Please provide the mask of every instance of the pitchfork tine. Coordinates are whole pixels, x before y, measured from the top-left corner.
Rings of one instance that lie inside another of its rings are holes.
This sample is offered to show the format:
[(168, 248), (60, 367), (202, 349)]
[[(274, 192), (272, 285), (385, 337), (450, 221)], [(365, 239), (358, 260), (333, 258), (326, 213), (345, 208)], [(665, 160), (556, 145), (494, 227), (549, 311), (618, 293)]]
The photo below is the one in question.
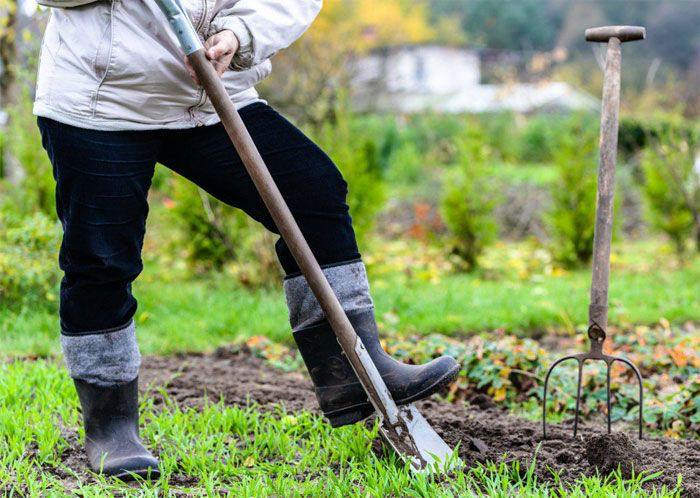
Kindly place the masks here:
[(607, 366), (606, 379), (606, 393), (607, 415), (607, 431), (609, 435), (611, 432), (611, 386), (610, 388), (611, 380), (611, 368), (613, 361), (609, 362), (606, 362)]
[(550, 367), (545, 377), (543, 397), (543, 436), (545, 440), (547, 436), (546, 433), (546, 406), (547, 392), (547, 388), (549, 381), (550, 376), (555, 367), (567, 360), (572, 359), (577, 359), (576, 355), (571, 355), (559, 359)]
[(622, 357), (614, 357), (611, 362), (618, 361), (624, 363), (630, 367), (635, 374), (637, 378), (639, 386), (639, 411), (638, 422), (639, 440), (643, 439), (643, 398), (644, 400), (643, 391), (643, 381), (642, 376), (638, 368), (630, 361)]
[(579, 418), (580, 406), (580, 402), (582, 390), (582, 381), (583, 367), (585, 359), (577, 358), (578, 364), (578, 372), (577, 391), (575, 412), (574, 427), (574, 438), (576, 437), (577, 433)]

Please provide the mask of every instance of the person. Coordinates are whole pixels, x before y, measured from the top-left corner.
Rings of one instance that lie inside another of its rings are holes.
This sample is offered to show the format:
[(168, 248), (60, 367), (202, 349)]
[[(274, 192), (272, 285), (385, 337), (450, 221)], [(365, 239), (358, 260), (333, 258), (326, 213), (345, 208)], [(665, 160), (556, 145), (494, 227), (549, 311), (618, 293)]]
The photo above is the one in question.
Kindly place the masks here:
[[(60, 291), (60, 329), (63, 354), (82, 406), (86, 453), (91, 469), (116, 477), (158, 476), (158, 460), (140, 443), (138, 431), (138, 375), (141, 360), (133, 320), (137, 305), (130, 286), (142, 270), (141, 252), (148, 209), (147, 197), (156, 162), (164, 165), (227, 204), (240, 209), (272, 231), (278, 232), (211, 104), (185, 64), (179, 45), (154, 1), (56, 0), (51, 13), (42, 45), (34, 111), (56, 183), (56, 209), (64, 231), (58, 261), (64, 274)], [(309, 26), (321, 8), (321, 0), (181, 0), (205, 45), (207, 57), (211, 60), (345, 311), (376, 364), (397, 403), (404, 404), (427, 397), (455, 379), (460, 367), (451, 357), (441, 357), (423, 365), (406, 365), (395, 360), (381, 349), (367, 275), (357, 245), (346, 200), (347, 186), (339, 170), (321, 149), (259, 97), (254, 86), (271, 73), (271, 56), (296, 40)], [(283, 284), (293, 335), (311, 377), (321, 410), (333, 427), (359, 422), (374, 411), (316, 300), (284, 242), (276, 241), (276, 254), (286, 275)]]

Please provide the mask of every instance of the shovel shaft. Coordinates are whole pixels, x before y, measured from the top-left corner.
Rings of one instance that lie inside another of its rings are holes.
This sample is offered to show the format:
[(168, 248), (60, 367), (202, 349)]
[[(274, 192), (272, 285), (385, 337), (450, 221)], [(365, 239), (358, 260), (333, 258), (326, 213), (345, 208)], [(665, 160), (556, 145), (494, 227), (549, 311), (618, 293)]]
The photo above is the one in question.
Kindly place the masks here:
[(410, 461), (412, 470), (419, 472), (445, 471), (461, 466), (461, 460), (452, 458), (454, 453), (432, 428), (412, 403), (398, 408), (378, 370), (362, 342), (355, 332), (343, 309), (299, 228), (224, 86), (206, 55), (198, 35), (179, 0), (156, 0), (178, 39), (199, 81), (213, 105), (238, 154), (285, 242), (300, 268), (331, 326), (342, 349), (381, 420), (380, 432), (403, 459)]
[(202, 49), (198, 49), (187, 56), (201, 84), (216, 110), (233, 144), (285, 242), (296, 261), (331, 325), (344, 352), (356, 373), (376, 410), (391, 423), (397, 423), (398, 410), (382, 378), (353, 328), (336, 296), (300, 230), (251, 137), (216, 72)]
[(598, 187), (592, 265), (592, 280), (589, 313), (589, 325), (597, 324), (603, 330), (607, 329), (610, 257), (613, 221), (613, 216), (616, 160), (618, 139), (618, 122), (620, 99), (621, 45), (620, 39), (612, 37), (608, 42), (604, 79), (600, 139), (600, 155), (598, 177)]

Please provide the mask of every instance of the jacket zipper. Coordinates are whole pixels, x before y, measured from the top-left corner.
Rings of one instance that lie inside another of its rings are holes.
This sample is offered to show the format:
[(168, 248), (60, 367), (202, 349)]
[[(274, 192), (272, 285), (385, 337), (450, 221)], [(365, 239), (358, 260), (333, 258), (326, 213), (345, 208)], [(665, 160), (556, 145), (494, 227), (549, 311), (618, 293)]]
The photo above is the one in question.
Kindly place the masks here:
[(196, 27), (196, 31), (199, 32), (203, 27), (205, 25), (208, 12), (208, 5), (207, 0), (202, 0), (203, 9), (203, 13), (199, 22), (197, 26)]
[[(188, 109), (189, 114), (192, 120), (195, 121), (197, 126), (201, 126), (204, 124), (196, 118), (195, 113), (197, 110), (203, 106), (207, 99), (204, 89), (200, 87), (198, 93), (197, 103)], [(205, 26), (208, 13), (208, 0), (202, 0), (202, 15), (200, 20), (198, 24), (195, 28), (198, 34), (203, 34), (199, 32)]]

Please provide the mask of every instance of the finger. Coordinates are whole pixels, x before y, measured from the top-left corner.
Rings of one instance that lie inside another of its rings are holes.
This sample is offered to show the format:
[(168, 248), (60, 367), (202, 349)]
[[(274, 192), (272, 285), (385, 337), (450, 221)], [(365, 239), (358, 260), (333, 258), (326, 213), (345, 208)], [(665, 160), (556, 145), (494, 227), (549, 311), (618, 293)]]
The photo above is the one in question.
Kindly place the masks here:
[(216, 71), (220, 78), (226, 71), (228, 66), (229, 65), (224, 62), (220, 61), (212, 61), (213, 65)]
[(210, 60), (214, 60), (219, 59), (226, 55), (230, 54), (231, 48), (229, 44), (224, 41), (217, 42), (211, 47), (207, 51), (207, 56)]

